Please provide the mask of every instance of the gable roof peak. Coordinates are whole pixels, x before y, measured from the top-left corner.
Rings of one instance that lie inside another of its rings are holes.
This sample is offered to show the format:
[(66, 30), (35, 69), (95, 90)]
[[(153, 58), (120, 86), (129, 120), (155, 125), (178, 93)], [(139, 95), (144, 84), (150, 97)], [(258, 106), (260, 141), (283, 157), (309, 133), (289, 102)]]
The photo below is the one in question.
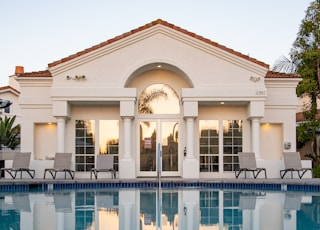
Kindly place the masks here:
[(225, 51), (233, 54), (239, 57), (262, 66), (269, 69), (269, 65), (263, 62), (241, 53), (232, 49), (226, 47), (201, 36), (184, 29), (181, 28), (161, 19), (156, 19), (156, 20), (125, 33), (121, 35), (117, 36), (99, 44), (86, 49), (77, 53), (53, 62), (48, 64), (49, 69), (50, 68), (78, 57), (105, 46), (130, 36), (134, 34), (142, 31), (157, 25), (162, 25), (184, 34), (188, 36), (192, 37), (208, 44), (221, 49)]

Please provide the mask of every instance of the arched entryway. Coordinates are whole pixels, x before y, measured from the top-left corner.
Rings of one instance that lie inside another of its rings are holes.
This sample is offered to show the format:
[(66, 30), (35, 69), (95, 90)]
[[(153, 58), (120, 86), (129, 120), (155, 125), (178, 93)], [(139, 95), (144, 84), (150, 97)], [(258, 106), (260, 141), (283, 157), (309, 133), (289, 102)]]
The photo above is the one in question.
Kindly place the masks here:
[(161, 64), (148, 65), (141, 68), (134, 73), (126, 87), (132, 87), (137, 89), (136, 115), (134, 120), (135, 126), (135, 150), (133, 154), (135, 157), (137, 170), (137, 176), (144, 177), (153, 177), (157, 176), (160, 170), (162, 176), (181, 176), (181, 168), (183, 156), (184, 137), (179, 134), (184, 128), (184, 120), (181, 112), (182, 110), (180, 96), (182, 88), (191, 88), (190, 83), (181, 70), (170, 65), (161, 63)]

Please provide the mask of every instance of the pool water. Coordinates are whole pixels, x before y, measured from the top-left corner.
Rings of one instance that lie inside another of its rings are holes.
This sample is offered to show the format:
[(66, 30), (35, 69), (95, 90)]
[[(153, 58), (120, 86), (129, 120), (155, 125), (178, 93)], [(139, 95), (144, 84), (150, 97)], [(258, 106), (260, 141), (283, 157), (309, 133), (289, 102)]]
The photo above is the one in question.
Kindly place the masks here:
[(0, 192), (0, 229), (32, 229), (36, 230), (67, 229), (96, 229), (119, 230), (179, 230), (235, 229), (253, 230), (262, 229), (283, 230), (320, 229), (320, 193), (283, 192), (244, 190), (235, 190), (227, 189), (223, 190), (203, 188), (198, 189), (192, 188), (159, 189), (151, 188), (136, 188), (125, 189), (106, 188), (102, 189), (90, 189), (56, 190), (28, 192)]

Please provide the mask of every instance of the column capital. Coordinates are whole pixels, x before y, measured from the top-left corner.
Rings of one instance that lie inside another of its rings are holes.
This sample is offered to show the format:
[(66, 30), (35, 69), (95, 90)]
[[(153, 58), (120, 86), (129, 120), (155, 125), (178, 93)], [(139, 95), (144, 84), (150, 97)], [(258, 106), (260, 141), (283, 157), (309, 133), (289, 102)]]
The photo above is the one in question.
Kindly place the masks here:
[(183, 114), (184, 118), (191, 117), (195, 118), (198, 117), (198, 102), (196, 101), (184, 101), (183, 104)]
[(57, 120), (62, 119), (66, 120), (71, 119), (67, 116), (55, 116), (55, 117)]
[(263, 117), (258, 116), (254, 116), (252, 117), (248, 117), (249, 120), (254, 121), (260, 121)]
[(132, 120), (134, 119), (134, 116), (120, 116), (123, 120), (127, 119)]
[(184, 119), (187, 120), (194, 120), (198, 117), (194, 116), (184, 116)]
[(261, 100), (262, 101), (250, 101), (249, 106), (248, 104), (247, 115), (248, 119), (252, 118), (253, 117), (259, 118), (263, 118), (265, 114), (265, 102)]
[(135, 115), (135, 102), (134, 100), (131, 100), (127, 101), (120, 101), (120, 116), (123, 117), (134, 117)]

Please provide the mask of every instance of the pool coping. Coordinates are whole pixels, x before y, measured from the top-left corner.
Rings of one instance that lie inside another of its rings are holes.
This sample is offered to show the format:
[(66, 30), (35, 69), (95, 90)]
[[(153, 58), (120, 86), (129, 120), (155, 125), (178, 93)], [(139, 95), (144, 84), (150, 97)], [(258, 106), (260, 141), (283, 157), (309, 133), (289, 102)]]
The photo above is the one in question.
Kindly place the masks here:
[[(165, 189), (180, 188), (200, 188), (223, 189), (227, 189), (275, 191), (313, 192), (320, 193), (320, 179), (315, 178), (305, 179), (231, 179), (222, 178), (206, 179), (194, 179), (172, 178), (161, 178), (161, 188)], [(158, 188), (160, 182), (155, 178), (118, 179), (99, 179), (95, 180), (85, 179), (54, 179), (2, 179), (0, 181), (0, 192), (31, 191), (39, 191), (73, 189), (85, 189), (108, 188)]]

